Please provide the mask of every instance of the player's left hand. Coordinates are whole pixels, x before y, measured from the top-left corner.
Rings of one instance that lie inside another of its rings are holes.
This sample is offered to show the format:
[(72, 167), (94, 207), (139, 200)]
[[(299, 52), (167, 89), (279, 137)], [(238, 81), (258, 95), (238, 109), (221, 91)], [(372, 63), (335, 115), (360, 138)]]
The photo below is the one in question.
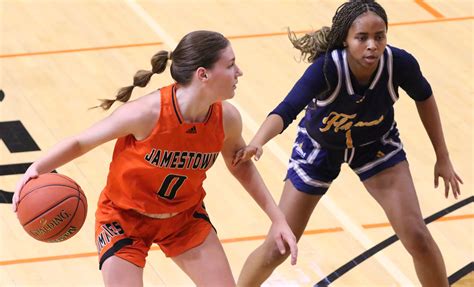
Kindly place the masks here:
[(456, 200), (461, 193), (459, 183), (463, 184), (463, 182), (459, 175), (455, 171), (449, 158), (443, 160), (438, 159), (435, 165), (434, 172), (434, 184), (437, 189), (439, 182), (439, 177), (442, 177), (444, 181), (445, 191), (445, 196), (447, 199), (449, 194), (450, 188)]
[(287, 251), (286, 246), (288, 246), (290, 250), (291, 258), (291, 264), (294, 265), (297, 263), (298, 250), (296, 238), (291, 229), (284, 218), (280, 220), (273, 221), (273, 222), (268, 235), (269, 239), (274, 241), (278, 249), (283, 256)]

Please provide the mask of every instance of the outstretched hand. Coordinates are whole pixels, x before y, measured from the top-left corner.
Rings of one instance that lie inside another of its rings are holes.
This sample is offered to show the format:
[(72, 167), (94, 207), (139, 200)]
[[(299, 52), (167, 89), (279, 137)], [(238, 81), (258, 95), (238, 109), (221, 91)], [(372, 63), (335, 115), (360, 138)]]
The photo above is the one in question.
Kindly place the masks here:
[(463, 184), (463, 181), (455, 171), (449, 159), (443, 161), (438, 160), (435, 165), (434, 172), (434, 184), (436, 189), (439, 184), (439, 177), (442, 177), (444, 181), (445, 191), (445, 197), (448, 198), (450, 187), (454, 196), (457, 200), (459, 194), (461, 194), (460, 187), (459, 183)]
[(283, 256), (287, 251), (286, 246), (289, 246), (291, 257), (291, 264), (294, 265), (297, 263), (298, 249), (295, 235), (293, 233), (285, 220), (281, 221), (273, 222), (269, 233), (267, 236), (273, 239), (276, 244), (278, 249)]
[(13, 212), (17, 212), (17, 208), (19, 199), (20, 192), (23, 187), (30, 179), (39, 177), (38, 176), (38, 171), (30, 166), (28, 169), (22, 177), (17, 183), (12, 199), (12, 206)]
[(233, 165), (235, 166), (242, 162), (245, 162), (249, 160), (250, 160), (253, 156), (255, 161), (258, 161), (262, 154), (263, 154), (263, 150), (261, 146), (259, 146), (249, 145), (237, 151), (232, 162)]

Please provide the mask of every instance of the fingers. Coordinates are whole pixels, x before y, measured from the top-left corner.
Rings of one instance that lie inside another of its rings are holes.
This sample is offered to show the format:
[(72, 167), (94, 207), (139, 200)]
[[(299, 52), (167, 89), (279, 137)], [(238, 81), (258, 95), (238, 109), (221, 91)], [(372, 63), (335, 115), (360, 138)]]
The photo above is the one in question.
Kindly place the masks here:
[(243, 153), (243, 150), (242, 149), (238, 151), (237, 152), (234, 156), (232, 163), (232, 165), (236, 166), (237, 165), (241, 162), (242, 157)]
[(259, 159), (263, 152), (263, 150), (258, 147), (248, 146), (241, 149), (235, 153), (232, 163), (233, 166), (235, 166), (242, 162), (248, 161), (249, 160), (254, 156), (255, 160)]
[(31, 174), (27, 175), (26, 174), (18, 181), (14, 194), (12, 198), (12, 208), (13, 212), (17, 213), (17, 209), (19, 198), (19, 197), (21, 190), (26, 183), (31, 179), (33, 178), (37, 178), (39, 176), (37, 173), (33, 172)]
[(277, 237), (275, 241), (278, 249), (279, 251), (282, 255), (286, 253), (286, 248), (281, 237)]
[(459, 175), (455, 172), (452, 166), (445, 167), (443, 168), (435, 166), (434, 179), (434, 183), (436, 188), (438, 187), (439, 181), (439, 177), (442, 177), (444, 184), (445, 198), (448, 198), (450, 190), (451, 188), (453, 195), (456, 200), (461, 193), (460, 188), (460, 183), (463, 184), (463, 182)]
[(460, 187), (459, 183), (463, 184), (463, 181), (462, 180), (459, 176), (459, 175), (455, 173), (456, 183), (458, 187), (458, 195), (461, 195)]
[(289, 241), (287, 238), (286, 242), (288, 243), (290, 249), (291, 255), (291, 264), (294, 265), (297, 263), (298, 250), (296, 240), (293, 235)]
[(444, 188), (445, 194), (445, 198), (448, 198), (450, 190), (451, 188), (454, 198), (457, 199), (459, 195), (461, 195), (460, 187), (459, 183), (463, 184), (463, 183), (460, 177), (455, 173), (453, 173), (452, 176), (448, 177), (440, 176), (443, 178), (445, 189)]
[(458, 187), (456, 186), (456, 182), (453, 180), (452, 179), (449, 183), (451, 187), (450, 188), (452, 191), (452, 193), (455, 199), (457, 199), (458, 195)]
[(18, 204), (20, 192), (23, 187), (25, 183), (24, 182), (20, 182), (17, 187), (13, 195), (12, 200), (12, 209), (16, 214), (17, 210)]
[(257, 146), (255, 153), (255, 157), (253, 158), (257, 161), (258, 161), (263, 153), (263, 149), (262, 148), (258, 148)]
[(283, 256), (286, 252), (286, 248), (284, 242), (285, 241), (288, 245), (290, 250), (291, 260), (291, 265), (295, 265), (297, 262), (298, 250), (296, 241), (294, 237), (290, 237), (292, 238), (287, 238), (281, 239), (283, 238), (277, 238), (276, 240), (276, 244), (279, 251)]
[(457, 199), (457, 195), (458, 197), (461, 193), (460, 191), (460, 187), (459, 183), (463, 184), (462, 180), (454, 171), (454, 174), (452, 178), (451, 179), (451, 186), (453, 190), (453, 193), (456, 199)]
[(453, 194), (456, 200), (458, 197), (459, 194), (460, 196), (460, 189), (459, 184), (455, 177), (453, 177), (451, 181), (451, 187), (453, 191)]
[(287, 252), (286, 251), (285, 241), (288, 246), (290, 250), (291, 260), (291, 265), (295, 265), (297, 261), (298, 251), (296, 240), (296, 239), (293, 235), (293, 234), (290, 235), (283, 233), (278, 237), (276, 238), (275, 242), (280, 253), (283, 255)]
[(252, 155), (248, 155), (248, 152), (243, 150), (239, 150), (234, 157), (232, 164), (235, 166), (242, 162), (244, 162), (248, 160), (251, 156)]
[(15, 191), (12, 198), (12, 208), (13, 212), (17, 213), (17, 208), (19, 197), (20, 192), (25, 183), (25, 181), (23, 177), (17, 184)]
[(18, 198), (19, 192), (15, 192), (12, 198), (12, 211), (16, 213), (17, 212)]
[(450, 190), (449, 185), (449, 180), (447, 180), (443, 178), (445, 187), (445, 198), (448, 198), (449, 192), (449, 188)]

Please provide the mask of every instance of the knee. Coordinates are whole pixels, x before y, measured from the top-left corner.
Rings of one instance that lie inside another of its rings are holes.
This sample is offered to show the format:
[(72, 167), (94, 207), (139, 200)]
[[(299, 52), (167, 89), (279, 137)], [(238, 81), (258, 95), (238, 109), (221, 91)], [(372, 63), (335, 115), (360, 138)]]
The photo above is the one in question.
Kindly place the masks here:
[(406, 237), (404, 244), (409, 253), (413, 256), (421, 256), (425, 255), (429, 253), (433, 250), (434, 241), (426, 226), (423, 226), (412, 228), (411, 229)]

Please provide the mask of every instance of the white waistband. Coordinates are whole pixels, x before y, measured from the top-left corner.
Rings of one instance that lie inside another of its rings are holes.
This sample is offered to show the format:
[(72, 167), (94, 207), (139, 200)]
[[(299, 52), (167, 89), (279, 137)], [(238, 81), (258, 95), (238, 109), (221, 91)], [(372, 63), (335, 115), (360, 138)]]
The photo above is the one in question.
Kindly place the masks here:
[(181, 212), (167, 213), (153, 214), (142, 212), (135, 210), (138, 213), (151, 218), (158, 219), (165, 219), (170, 218), (174, 216), (175, 216)]

